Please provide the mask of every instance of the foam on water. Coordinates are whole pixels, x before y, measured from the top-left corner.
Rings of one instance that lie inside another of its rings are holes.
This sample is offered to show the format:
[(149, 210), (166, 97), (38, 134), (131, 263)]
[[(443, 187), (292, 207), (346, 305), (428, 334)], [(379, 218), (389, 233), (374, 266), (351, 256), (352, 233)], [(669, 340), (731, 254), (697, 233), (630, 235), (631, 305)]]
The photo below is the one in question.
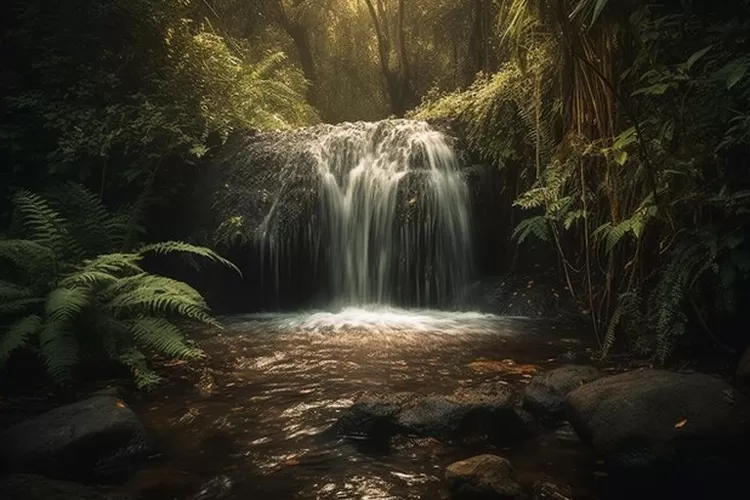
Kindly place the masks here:
[(411, 310), (373, 305), (368, 307), (348, 307), (335, 312), (323, 311), (307, 311), (288, 313), (263, 313), (229, 317), (224, 320), (229, 330), (255, 330), (261, 327), (264, 332), (287, 333), (345, 333), (350, 332), (378, 334), (407, 333), (435, 333), (452, 335), (471, 334), (488, 334), (501, 335), (509, 332), (508, 325), (512, 322), (527, 319), (519, 317), (505, 317), (477, 312), (456, 312), (427, 309)]

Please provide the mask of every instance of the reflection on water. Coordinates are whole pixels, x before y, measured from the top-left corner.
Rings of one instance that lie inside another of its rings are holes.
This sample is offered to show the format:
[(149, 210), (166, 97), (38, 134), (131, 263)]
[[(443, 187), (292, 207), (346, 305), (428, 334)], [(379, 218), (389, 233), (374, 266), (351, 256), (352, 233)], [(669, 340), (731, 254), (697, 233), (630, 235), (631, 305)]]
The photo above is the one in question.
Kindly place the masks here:
[(433, 499), (443, 498), (442, 477), (447, 464), (483, 452), (494, 452), (509, 457), (523, 477), (549, 476), (577, 487), (586, 483), (588, 459), (573, 438), (553, 431), (512, 450), (454, 448), (432, 440), (402, 439), (387, 450), (370, 448), (362, 442), (338, 440), (323, 433), (362, 391), (410, 391), (422, 393), (451, 393), (456, 389), (494, 380), (522, 387), (529, 379), (521, 374), (473, 370), (470, 363), (479, 359), (505, 360), (551, 368), (560, 353), (585, 350), (572, 331), (544, 322), (474, 313), (452, 313), (428, 311), (345, 309), (339, 313), (269, 314), (224, 318), (226, 329), (219, 333), (205, 333), (199, 340), (210, 357), (208, 373), (215, 388), (209, 393), (173, 384), (146, 401), (133, 405), (165, 447), (165, 465), (155, 473), (161, 486), (175, 497), (217, 474), (229, 475), (235, 485), (229, 498), (246, 499), (263, 492), (267, 498), (332, 499)]

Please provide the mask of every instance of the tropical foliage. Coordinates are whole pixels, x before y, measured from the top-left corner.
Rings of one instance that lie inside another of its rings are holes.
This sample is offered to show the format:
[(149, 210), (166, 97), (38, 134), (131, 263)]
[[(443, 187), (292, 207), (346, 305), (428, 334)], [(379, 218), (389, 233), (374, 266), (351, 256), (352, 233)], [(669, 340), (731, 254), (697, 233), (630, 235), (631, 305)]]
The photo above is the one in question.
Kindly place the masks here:
[(149, 367), (146, 357), (155, 354), (169, 358), (194, 359), (202, 356), (201, 350), (183, 337), (182, 324), (197, 323), (219, 327), (200, 293), (184, 282), (146, 272), (141, 265), (146, 254), (186, 253), (195, 257), (194, 262), (213, 262), (234, 268), (232, 264), (210, 250), (179, 242), (167, 242), (141, 246), (135, 251), (126, 251), (130, 221), (125, 217), (109, 214), (93, 194), (75, 184), (70, 184), (53, 199), (48, 200), (28, 191), (20, 191), (13, 198), (15, 212), (13, 232), (0, 240), (0, 363), (4, 364), (15, 351), (30, 347), (37, 352), (51, 378), (58, 383), (70, 382), (83, 355), (108, 357), (131, 368), (137, 385), (144, 387), (158, 383), (159, 377)]
[[(737, 301), (747, 287), (750, 268), (750, 241), (746, 240), (750, 202), (749, 179), (742, 158), (748, 151), (748, 99), (750, 95), (747, 50), (742, 32), (748, 28), (748, 2), (736, 1), (728, 12), (714, 11), (698, 2), (683, 2), (685, 10), (643, 2), (633, 8), (602, 0), (551, 0), (541, 1), (515, 0), (504, 3), (498, 18), (498, 30), (515, 55), (498, 73), (478, 80), (469, 90), (429, 98), (413, 115), (422, 118), (453, 118), (486, 160), (505, 166), (506, 182), (517, 194), (515, 206), (529, 213), (513, 233), (519, 245), (533, 239), (548, 243), (558, 255), (559, 267), (573, 295), (589, 312), (604, 354), (620, 339), (641, 353), (665, 362), (688, 332), (701, 333), (722, 348), (742, 347), (749, 339), (726, 334), (741, 314)], [(518, 151), (526, 160), (523, 169), (508, 169), (517, 160)]]
[[(257, 51), (244, 42), (226, 36), (206, 18), (194, 15), (200, 3), (189, 0), (74, 0), (70, 2), (22, 1), (12, 0), (3, 4), (4, 19), (12, 27), (3, 38), (5, 64), (0, 79), (4, 85), (3, 99), (8, 117), (0, 127), (0, 160), (4, 165), (0, 186), (8, 191), (32, 183), (41, 184), (60, 177), (84, 181), (101, 193), (120, 199), (124, 193), (151, 191), (157, 170), (170, 165), (196, 162), (211, 145), (239, 127), (283, 128), (316, 121), (315, 111), (305, 102), (306, 81), (288, 62), (285, 54), (277, 49)], [(166, 174), (174, 180), (175, 171)]]

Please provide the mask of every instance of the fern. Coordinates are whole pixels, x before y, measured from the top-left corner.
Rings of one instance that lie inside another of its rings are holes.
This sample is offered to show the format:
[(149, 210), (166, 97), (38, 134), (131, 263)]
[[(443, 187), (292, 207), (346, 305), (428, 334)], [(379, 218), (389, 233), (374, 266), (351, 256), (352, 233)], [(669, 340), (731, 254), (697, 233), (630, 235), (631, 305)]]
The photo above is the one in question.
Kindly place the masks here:
[(30, 338), (35, 336), (39, 331), (44, 320), (39, 316), (35, 315), (30, 315), (10, 325), (7, 331), (0, 340), (0, 365), (6, 362), (13, 352), (26, 346), (30, 340)]
[(50, 194), (50, 205), (65, 217), (67, 231), (73, 241), (86, 242), (78, 247), (79, 254), (74, 257), (79, 260), (112, 251), (114, 240), (120, 236), (125, 230), (120, 221), (114, 219), (108, 212), (97, 195), (78, 184), (69, 182), (61, 188), (53, 190)]
[(45, 315), (52, 321), (62, 321), (71, 320), (81, 315), (86, 307), (90, 306), (91, 302), (91, 298), (85, 289), (79, 288), (69, 288), (61, 287), (53, 290), (47, 297), (45, 305)]
[(689, 234), (673, 251), (667, 264), (660, 274), (660, 278), (651, 295), (651, 327), (656, 336), (655, 355), (657, 360), (663, 362), (672, 354), (677, 342), (686, 330), (687, 318), (685, 314), (686, 300), (691, 295), (698, 280), (711, 270), (718, 270), (715, 260), (717, 255), (715, 243), (708, 234)]
[(232, 263), (215, 252), (205, 247), (201, 247), (178, 241), (169, 241), (145, 246), (140, 249), (140, 254), (152, 252), (158, 255), (163, 255), (176, 252), (189, 254), (197, 257), (201, 257), (208, 260), (228, 267), (241, 275), (240, 270)]
[[(9, 265), (24, 275), (33, 276), (38, 276), (45, 268), (50, 269), (55, 268), (56, 254), (52, 249), (44, 245), (34, 241), (21, 239), (0, 239), (0, 263), (5, 267)], [(10, 271), (6, 268), (6, 272)]]
[(68, 238), (68, 233), (65, 220), (55, 211), (49, 205), (42, 197), (25, 190), (20, 190), (13, 198), (15, 213), (21, 224), (28, 240), (34, 242), (51, 250), (57, 255), (62, 255), (70, 249), (66, 245)]
[(128, 327), (138, 345), (147, 349), (153, 350), (171, 358), (195, 359), (202, 357), (203, 353), (201, 350), (189, 347), (185, 342), (184, 336), (178, 327), (163, 318), (145, 317), (141, 317), (132, 322)]
[(132, 348), (124, 351), (118, 355), (117, 359), (131, 370), (138, 388), (147, 388), (161, 383), (161, 377), (152, 370), (149, 366), (145, 355), (138, 349)]
[(49, 203), (39, 196), (22, 190), (14, 197), (16, 224), (23, 238), (0, 240), (0, 318), (0, 366), (6, 363), (14, 351), (35, 347), (50, 377), (58, 383), (69, 382), (82, 355), (104, 355), (130, 367), (138, 387), (147, 387), (158, 382), (160, 378), (149, 368), (146, 353), (184, 359), (193, 359), (203, 356), (202, 351), (186, 342), (178, 323), (195, 322), (220, 327), (200, 293), (185, 282), (144, 272), (141, 262), (146, 254), (163, 255), (177, 253), (193, 257), (197, 266), (205, 261), (217, 263), (239, 272), (235, 266), (212, 250), (182, 242), (166, 242), (147, 245), (132, 253), (118, 252), (128, 230), (123, 223), (126, 219), (110, 216), (96, 196), (79, 186), (70, 184)]
[(547, 219), (543, 216), (537, 216), (525, 219), (520, 222), (514, 231), (513, 236), (520, 245), (530, 236), (533, 236), (540, 240), (545, 242), (550, 241), (550, 238)]
[(64, 383), (72, 379), (72, 370), (79, 360), (79, 345), (69, 321), (52, 321), (48, 320), (43, 323), (39, 336), (40, 355), (50, 376), (59, 383)]

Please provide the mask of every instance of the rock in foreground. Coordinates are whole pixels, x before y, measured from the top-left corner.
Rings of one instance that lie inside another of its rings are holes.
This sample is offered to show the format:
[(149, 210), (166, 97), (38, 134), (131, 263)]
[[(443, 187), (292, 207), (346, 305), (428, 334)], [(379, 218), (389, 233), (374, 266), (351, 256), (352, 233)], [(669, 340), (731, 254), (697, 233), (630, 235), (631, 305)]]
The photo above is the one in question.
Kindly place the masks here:
[(136, 466), (153, 453), (152, 445), (143, 427), (131, 409), (120, 400), (111, 396), (98, 396), (61, 407), (15, 425), (0, 434), (1, 449), (0, 456), (7, 470), (40, 473), (55, 478), (91, 480), (105, 480)]
[(738, 458), (747, 455), (750, 418), (750, 400), (723, 380), (702, 374), (681, 374), (658, 370), (639, 370), (597, 380), (570, 393), (566, 403), (568, 418), (584, 442), (590, 443), (612, 469), (625, 469), (666, 468), (687, 471), (684, 467), (697, 465), (701, 471), (714, 464), (721, 470), (728, 464), (735, 464)]
[(579, 365), (567, 365), (541, 374), (534, 377), (524, 391), (524, 408), (545, 420), (554, 420), (564, 417), (565, 409), (565, 403), (568, 393), (586, 383), (591, 382), (601, 377), (600, 373), (595, 367)]
[(493, 455), (482, 455), (453, 463), (447, 468), (445, 477), (452, 500), (512, 500), (521, 496), (522, 490), (515, 477), (515, 472), (509, 461), (501, 457)]
[(488, 386), (475, 389), (461, 389), (450, 395), (419, 396), (414, 394), (368, 395), (360, 399), (344, 413), (334, 427), (338, 434), (377, 440), (387, 439), (396, 435), (404, 435), (435, 438), (445, 442), (465, 442), (488, 441), (498, 444), (510, 444), (525, 438), (528, 431), (526, 423), (515, 407), (516, 395), (510, 388), (503, 386)]

